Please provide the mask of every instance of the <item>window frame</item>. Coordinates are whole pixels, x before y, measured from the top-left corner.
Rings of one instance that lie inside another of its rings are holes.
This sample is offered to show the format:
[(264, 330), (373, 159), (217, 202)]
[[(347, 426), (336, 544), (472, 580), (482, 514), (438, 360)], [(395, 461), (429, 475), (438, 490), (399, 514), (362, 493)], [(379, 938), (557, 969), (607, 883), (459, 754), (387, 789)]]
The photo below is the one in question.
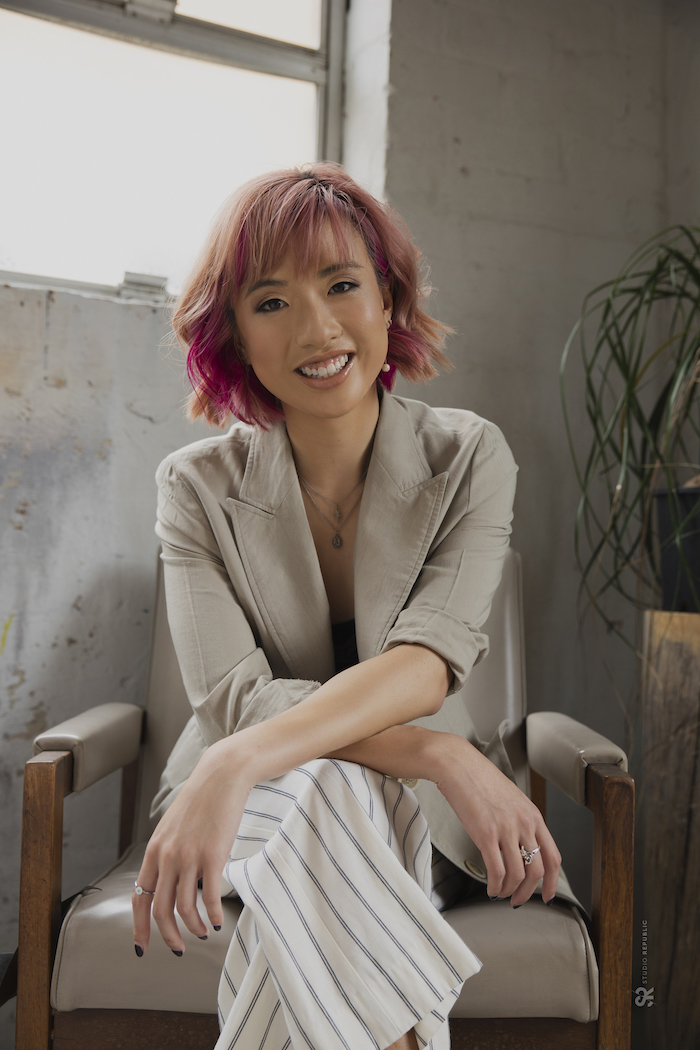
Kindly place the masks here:
[(322, 0), (321, 47), (316, 50), (177, 14), (174, 0), (0, 0), (0, 7), (17, 12), (159, 50), (267, 74), (310, 82), (317, 85), (317, 159), (340, 162), (342, 149), (343, 61), (347, 1), (343, 0)]

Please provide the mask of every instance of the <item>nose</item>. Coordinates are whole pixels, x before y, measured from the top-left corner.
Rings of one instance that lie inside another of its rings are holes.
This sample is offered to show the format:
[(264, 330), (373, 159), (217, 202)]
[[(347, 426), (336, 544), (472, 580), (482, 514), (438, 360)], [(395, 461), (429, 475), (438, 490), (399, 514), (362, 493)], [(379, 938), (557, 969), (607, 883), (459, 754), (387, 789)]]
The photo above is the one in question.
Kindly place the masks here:
[(342, 334), (342, 326), (335, 316), (330, 303), (325, 296), (314, 296), (310, 297), (301, 304), (297, 313), (296, 340), (299, 346), (308, 349), (324, 349)]

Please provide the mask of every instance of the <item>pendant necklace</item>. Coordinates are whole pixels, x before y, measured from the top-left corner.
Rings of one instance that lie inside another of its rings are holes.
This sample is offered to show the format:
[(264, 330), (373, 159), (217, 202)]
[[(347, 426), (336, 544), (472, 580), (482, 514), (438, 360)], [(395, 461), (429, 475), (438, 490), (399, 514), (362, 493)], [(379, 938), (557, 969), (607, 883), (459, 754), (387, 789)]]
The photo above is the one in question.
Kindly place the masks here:
[[(342, 505), (356, 490), (363, 482), (367, 473), (367, 468), (359, 481), (340, 503), (339, 505), (326, 497), (312, 486), (298, 473), (299, 479), (309, 499), (321, 517), (330, 525), (335, 533), (331, 542), (334, 549), (339, 549), (342, 545), (342, 539), (340, 535), (340, 530), (343, 526), (339, 524), (342, 516), (344, 525), (362, 496), (361, 492), (347, 513), (343, 514), (341, 509)], [(335, 524), (328, 519), (311, 495), (311, 491), (335, 508), (334, 514)]]

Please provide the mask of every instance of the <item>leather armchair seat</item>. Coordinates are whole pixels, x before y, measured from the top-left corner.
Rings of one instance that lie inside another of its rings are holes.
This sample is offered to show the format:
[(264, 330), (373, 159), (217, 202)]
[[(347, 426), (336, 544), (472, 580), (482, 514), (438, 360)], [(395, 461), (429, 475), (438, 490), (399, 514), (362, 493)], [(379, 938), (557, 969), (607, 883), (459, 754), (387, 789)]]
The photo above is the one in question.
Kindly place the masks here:
[[(81, 1009), (122, 1009), (216, 1013), (216, 992), (226, 952), (242, 905), (237, 899), (224, 901), (225, 918), (222, 930), (203, 943), (180, 924), (187, 950), (181, 958), (174, 956), (156, 932), (142, 960), (135, 959), (132, 943), (131, 893), (145, 848), (143, 843), (131, 848), (118, 864), (75, 900), (62, 926), (52, 978), (51, 1005), (60, 1012)], [(594, 1021), (598, 1013), (598, 968), (588, 930), (577, 908), (565, 902), (546, 907), (538, 897), (530, 900), (521, 909), (512, 909), (507, 901), (492, 902), (480, 891), (463, 904), (446, 912), (444, 917), (469, 945), (485, 967), (466, 983), (450, 1017), (566, 1017), (582, 1022)]]

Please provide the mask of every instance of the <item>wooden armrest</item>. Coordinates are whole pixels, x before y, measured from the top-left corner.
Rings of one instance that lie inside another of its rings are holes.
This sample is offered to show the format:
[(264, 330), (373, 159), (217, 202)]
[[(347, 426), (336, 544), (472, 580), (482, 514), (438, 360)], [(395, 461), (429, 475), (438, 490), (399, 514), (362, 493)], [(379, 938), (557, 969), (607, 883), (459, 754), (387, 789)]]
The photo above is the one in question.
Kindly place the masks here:
[[(22, 829), (16, 1039), (15, 1050), (49, 1050), (51, 1042), (50, 984), (61, 919), (63, 800), (73, 791), (75, 750), (46, 750), (39, 753), (25, 763)], [(119, 854), (123, 853), (132, 840), (138, 766), (138, 758), (123, 766), (119, 836)]]
[(48, 1009), (52, 966), (60, 925), (63, 816), (63, 799), (72, 792), (73, 756), (71, 751), (45, 751), (31, 759), (25, 764), (21, 854), (16, 1050), (43, 1050), (50, 1046), (50, 1013)]
[(586, 769), (586, 806), (594, 813), (594, 828), (592, 890), (593, 940), (597, 951), (600, 974), (600, 1001), (598, 1047), (629, 1047), (631, 1034), (634, 856), (635, 789), (633, 777), (617, 765), (591, 764)]
[[(631, 1037), (631, 1016), (633, 925), (634, 851), (635, 788), (633, 777), (618, 764), (592, 763), (585, 766), (585, 804), (594, 814), (594, 835), (592, 869), (592, 937), (598, 959), (600, 1001), (596, 1046), (601, 1050), (629, 1050)], [(546, 779), (531, 768), (531, 797), (546, 818)]]

